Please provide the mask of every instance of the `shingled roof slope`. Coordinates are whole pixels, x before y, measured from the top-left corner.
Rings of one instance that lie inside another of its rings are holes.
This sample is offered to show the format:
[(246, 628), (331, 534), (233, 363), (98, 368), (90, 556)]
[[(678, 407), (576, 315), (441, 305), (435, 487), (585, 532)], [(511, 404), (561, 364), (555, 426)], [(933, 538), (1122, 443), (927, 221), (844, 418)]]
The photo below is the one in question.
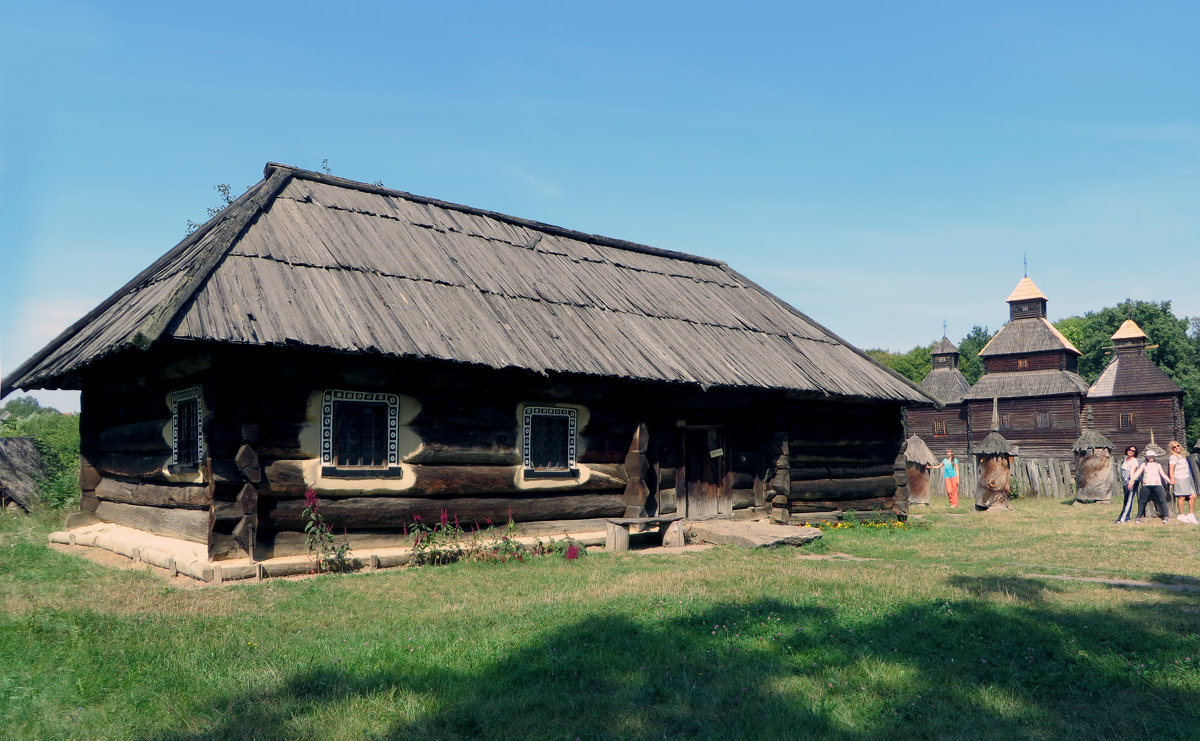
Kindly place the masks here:
[(1183, 394), (1182, 389), (1145, 355), (1138, 353), (1119, 353), (1114, 356), (1100, 376), (1089, 389), (1087, 394), (1089, 398), (1097, 398), (1162, 394)]
[(961, 401), (971, 386), (963, 374), (956, 368), (938, 368), (932, 370), (921, 382), (919, 386), (924, 392), (933, 397), (944, 405), (957, 403)]
[(101, 357), (132, 346), (142, 348), (164, 338), (248, 345), (303, 346), (333, 351), (448, 360), (494, 367), (621, 377), (712, 386), (775, 388), (836, 396), (927, 403), (932, 401), (910, 382), (866, 356), (817, 323), (720, 262), (570, 230), (271, 163), (260, 182), (5, 379), (0, 392), (78, 382), (78, 371)]
[(978, 353), (980, 357), (1014, 354), (1064, 350), (1077, 355), (1083, 354), (1044, 317), (1009, 320)]
[(964, 395), (964, 399), (1019, 398), (1058, 395), (1082, 395), (1087, 393), (1088, 389), (1086, 382), (1075, 372), (1050, 369), (1044, 370), (986, 373)]
[(939, 342), (935, 346), (930, 353), (934, 355), (958, 353), (960, 349), (944, 335)]

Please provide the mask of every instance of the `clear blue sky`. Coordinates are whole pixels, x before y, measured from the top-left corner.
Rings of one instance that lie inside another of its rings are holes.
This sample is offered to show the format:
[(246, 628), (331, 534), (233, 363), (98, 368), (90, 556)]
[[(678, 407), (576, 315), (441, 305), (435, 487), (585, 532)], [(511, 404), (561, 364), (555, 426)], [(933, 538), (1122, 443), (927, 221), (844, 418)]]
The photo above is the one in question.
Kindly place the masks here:
[[(944, 318), (955, 341), (978, 323), (996, 330), (1008, 316), (1004, 299), (1023, 274), (1023, 255), (1056, 320), (1131, 298), (1172, 302), (1177, 315), (1200, 316), (1200, 94), (1200, 4), (1192, 2), (918, 2), (658, 3), (272, 3), (8, 3), (0, 29), (0, 363), (9, 371), (183, 237), (187, 219), (202, 221), (222, 182), (239, 192), (259, 179), (267, 160), (319, 170), (323, 158), (337, 175), (588, 231), (724, 260), (855, 344), (901, 351), (940, 338)], [(77, 403), (69, 395), (40, 397), (67, 410)]]

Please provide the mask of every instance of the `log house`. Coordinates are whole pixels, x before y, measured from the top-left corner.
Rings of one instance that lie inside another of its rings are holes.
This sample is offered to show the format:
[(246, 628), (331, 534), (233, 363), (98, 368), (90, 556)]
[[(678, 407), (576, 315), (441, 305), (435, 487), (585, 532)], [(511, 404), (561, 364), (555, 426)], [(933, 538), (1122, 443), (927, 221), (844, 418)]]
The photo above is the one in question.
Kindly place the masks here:
[(780, 519), (826, 510), (891, 508), (897, 488), (895, 462), (904, 438), (900, 408), (934, 403), (922, 391), (719, 261), (593, 235), (276, 164), (268, 164), (262, 180), (3, 380), (0, 397), (14, 388), (81, 388), (81, 508), (98, 519), (202, 544), (212, 560), (304, 553), (303, 494), (316, 489), (326, 520), (356, 548), (398, 543), (413, 521), (449, 516), (462, 525), (596, 523), (602, 518), (671, 514), (709, 518), (756, 506)]

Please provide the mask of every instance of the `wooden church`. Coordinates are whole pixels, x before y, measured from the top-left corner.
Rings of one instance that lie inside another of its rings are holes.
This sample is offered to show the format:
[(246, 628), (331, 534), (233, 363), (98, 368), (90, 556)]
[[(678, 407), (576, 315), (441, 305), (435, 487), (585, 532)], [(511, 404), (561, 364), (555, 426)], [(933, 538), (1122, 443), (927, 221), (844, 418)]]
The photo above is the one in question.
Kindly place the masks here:
[(1112, 336), (1112, 357), (1102, 373), (1088, 391), (1086, 401), (1093, 414), (1096, 430), (1113, 442), (1117, 450), (1123, 450), (1130, 445), (1145, 449), (1153, 430), (1157, 442), (1162, 445), (1173, 439), (1186, 443), (1186, 432), (1183, 408), (1183, 390), (1146, 356), (1149, 338), (1134, 321), (1126, 320)]
[(958, 350), (944, 337), (933, 350), (933, 368), (920, 387), (943, 405), (940, 409), (924, 407), (907, 409), (906, 422), (910, 433), (918, 435), (931, 450), (939, 453), (949, 447), (967, 455), (977, 453), (992, 427), (993, 411), (998, 418), (997, 431), (1016, 448), (1021, 459), (1068, 465), (1073, 459), (1072, 447), (1085, 429), (1086, 412), (1090, 407), (1097, 430), (1121, 449), (1132, 443), (1144, 449), (1153, 429), (1158, 440), (1184, 439), (1182, 390), (1145, 355), (1148, 338), (1132, 320), (1127, 320), (1113, 336), (1113, 359), (1091, 387), (1078, 373), (1079, 350), (1047, 319), (1047, 298), (1028, 276), (1022, 278), (1009, 296), (1010, 319), (979, 353), (985, 372), (972, 387), (957, 370)]
[(83, 508), (90, 517), (204, 545), (211, 560), (304, 552), (304, 493), (317, 492), (327, 521), (356, 548), (395, 543), (414, 521), (451, 517), (464, 526), (504, 522), (568, 529), (614, 517), (670, 514), (709, 518), (757, 506), (783, 520), (809, 512), (892, 507), (897, 485), (893, 465), (904, 439), (901, 407), (934, 403), (915, 386), (719, 261), (590, 234), (271, 163), (263, 179), (5, 378), (0, 389), (80, 388)]

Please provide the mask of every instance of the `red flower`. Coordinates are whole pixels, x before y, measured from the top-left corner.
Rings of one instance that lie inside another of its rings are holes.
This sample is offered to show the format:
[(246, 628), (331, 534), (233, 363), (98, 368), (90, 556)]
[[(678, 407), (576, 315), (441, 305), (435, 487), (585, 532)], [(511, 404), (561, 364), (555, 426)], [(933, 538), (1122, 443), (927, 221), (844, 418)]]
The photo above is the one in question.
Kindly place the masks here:
[(580, 549), (576, 544), (571, 544), (567, 549), (565, 554), (566, 560), (575, 560), (579, 557), (580, 553)]

